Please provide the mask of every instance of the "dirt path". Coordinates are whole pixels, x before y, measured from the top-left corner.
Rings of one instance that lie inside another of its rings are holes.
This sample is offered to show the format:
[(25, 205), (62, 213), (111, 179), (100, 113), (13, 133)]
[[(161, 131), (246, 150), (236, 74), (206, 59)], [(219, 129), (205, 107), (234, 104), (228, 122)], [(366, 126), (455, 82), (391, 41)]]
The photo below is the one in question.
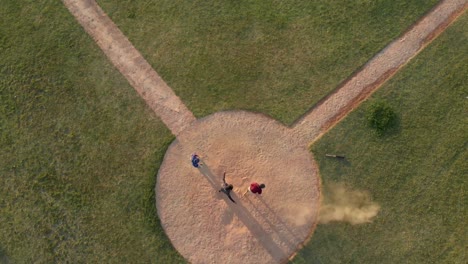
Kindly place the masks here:
[[(258, 263), (275, 263), (286, 262), (307, 241), (316, 226), (320, 200), (320, 179), (317, 166), (307, 147), (308, 143), (315, 140), (356, 107), (439, 34), (466, 9), (467, 0), (446, 0), (442, 2), (403, 36), (392, 43), (334, 92), (301, 118), (291, 127), (285, 127), (280, 123), (261, 114), (242, 111), (221, 112), (197, 120), (93, 0), (62, 0), (70, 11), (140, 95), (177, 137), (168, 149), (157, 175), (156, 196), (157, 211), (163, 228), (174, 246), (191, 263)], [(265, 182), (267, 187), (261, 197), (240, 197), (252, 181)], [(227, 171), (227, 180), (235, 186), (233, 196), (237, 203), (232, 203), (223, 193), (219, 192), (223, 171)], [(205, 166), (199, 170), (191, 166), (189, 159), (191, 152), (197, 152), (202, 155)]]
[(183, 103), (159, 76), (106, 14), (102, 10), (94, 0), (62, 0), (66, 6), (87, 32), (92, 37), (114, 65), (124, 76), (151, 108), (162, 120), (171, 131), (176, 136), (193, 122), (196, 120), (192, 113), (186, 107)]
[(292, 128), (297, 138), (302, 141), (310, 144), (316, 140), (327, 131), (341, 120), (367, 98), (415, 56), (426, 46), (441, 33), (459, 16), (466, 10), (468, 1), (464, 0), (444, 0), (419, 21), (408, 31), (402, 36), (394, 41), (372, 59), (358, 72), (344, 83), (331, 94), (319, 102), (313, 109), (298, 120), (293, 124)]
[[(249, 263), (282, 263), (287, 261), (303, 244), (310, 236), (317, 223), (320, 198), (320, 180), (317, 166), (312, 156), (304, 144), (297, 145), (290, 134), (290, 129), (279, 122), (261, 114), (242, 111), (227, 111), (217, 113), (198, 120), (180, 134), (167, 150), (157, 175), (156, 196), (157, 211), (162, 227), (176, 249), (191, 263), (222, 263), (226, 264)], [(248, 193), (243, 199), (241, 196), (253, 181), (267, 184), (261, 198)], [(233, 197), (237, 204), (230, 201), (225, 194), (218, 192), (221, 187), (223, 171), (226, 171), (226, 180), (234, 186)], [(201, 155), (205, 166), (200, 169), (193, 168), (188, 158), (195, 151)]]

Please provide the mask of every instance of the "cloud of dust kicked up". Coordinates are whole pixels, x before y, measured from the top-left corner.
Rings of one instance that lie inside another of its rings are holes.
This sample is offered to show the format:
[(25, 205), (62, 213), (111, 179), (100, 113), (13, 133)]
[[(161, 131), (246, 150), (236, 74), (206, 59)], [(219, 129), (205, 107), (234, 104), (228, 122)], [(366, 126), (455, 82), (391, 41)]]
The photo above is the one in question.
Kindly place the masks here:
[(371, 222), (373, 217), (375, 217), (380, 209), (380, 206), (376, 203), (372, 201), (368, 192), (348, 189), (344, 184), (336, 183), (331, 183), (324, 186), (324, 195), (320, 209), (319, 216), (319, 224), (326, 224), (335, 221), (348, 222), (354, 225), (357, 224), (367, 223)]

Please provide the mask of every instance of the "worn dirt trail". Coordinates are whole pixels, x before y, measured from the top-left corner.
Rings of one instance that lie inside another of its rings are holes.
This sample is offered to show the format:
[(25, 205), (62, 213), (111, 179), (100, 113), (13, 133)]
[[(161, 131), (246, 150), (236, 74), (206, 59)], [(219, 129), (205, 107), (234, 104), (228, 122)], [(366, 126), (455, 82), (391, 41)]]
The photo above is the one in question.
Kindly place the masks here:
[(146, 102), (149, 106), (162, 120), (171, 131), (176, 136), (193, 122), (195, 121), (195, 117), (175, 94), (160, 77), (106, 14), (102, 10), (94, 0), (62, 0), (66, 6), (86, 31), (95, 41), (113, 64), (124, 76)]
[[(62, 0), (70, 11), (129, 82), (167, 126), (177, 138), (168, 148), (157, 176), (156, 195), (156, 205), (161, 224), (175, 248), (191, 263), (258, 263), (280, 263), (292, 258), (310, 237), (317, 224), (320, 201), (320, 179), (318, 169), (307, 145), (329, 129), (356, 107), (438, 35), (466, 9), (467, 0), (444, 0), (405, 34), (391, 44), (370, 61), (357, 73), (300, 119), (290, 128), (261, 114), (238, 111), (220, 112), (197, 120), (193, 115), (151, 67), (116, 26), (93, 0)], [(265, 182), (267, 187), (261, 197), (250, 196), (239, 197), (252, 181)], [(233, 196), (237, 203), (233, 204), (224, 194), (219, 192), (223, 171), (227, 171), (227, 181), (235, 186)], [(189, 159), (192, 152), (200, 153), (206, 165), (199, 170), (191, 166)]]
[(368, 97), (430, 43), (434, 39), (438, 36), (459, 16), (466, 10), (468, 1), (464, 0), (443, 0), (430, 12), (415, 24), (412, 28), (399, 38), (394, 41), (372, 59), (358, 72), (345, 82), (337, 89), (318, 103), (313, 109), (295, 122), (292, 127), (296, 137), (301, 141), (311, 143), (318, 139), (318, 138), (336, 124)]
[[(199, 120), (180, 134), (167, 151), (157, 176), (156, 197), (157, 211), (163, 227), (175, 248), (192, 263), (257, 263), (256, 258), (262, 263), (278, 263), (286, 261), (301, 247), (316, 226), (320, 199), (320, 182), (317, 166), (312, 156), (304, 144), (297, 145), (290, 134), (290, 130), (279, 122), (261, 114), (242, 111), (219, 112)], [(248, 193), (245, 198), (240, 197), (253, 181), (267, 184), (261, 198)], [(228, 182), (234, 185), (233, 197), (237, 204), (232, 203), (225, 194), (218, 192), (221, 187), (223, 171)], [(190, 155), (195, 151), (201, 155), (205, 166), (200, 169), (193, 168), (189, 160)]]

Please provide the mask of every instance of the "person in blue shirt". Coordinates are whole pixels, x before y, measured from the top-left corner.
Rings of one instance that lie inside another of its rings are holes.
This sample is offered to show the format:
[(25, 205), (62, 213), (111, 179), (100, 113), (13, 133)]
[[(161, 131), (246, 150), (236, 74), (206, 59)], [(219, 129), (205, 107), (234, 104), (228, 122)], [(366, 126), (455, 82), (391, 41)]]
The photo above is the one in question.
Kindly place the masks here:
[(194, 152), (191, 156), (191, 161), (192, 165), (196, 168), (198, 168), (202, 166), (202, 163), (199, 156), (195, 153)]

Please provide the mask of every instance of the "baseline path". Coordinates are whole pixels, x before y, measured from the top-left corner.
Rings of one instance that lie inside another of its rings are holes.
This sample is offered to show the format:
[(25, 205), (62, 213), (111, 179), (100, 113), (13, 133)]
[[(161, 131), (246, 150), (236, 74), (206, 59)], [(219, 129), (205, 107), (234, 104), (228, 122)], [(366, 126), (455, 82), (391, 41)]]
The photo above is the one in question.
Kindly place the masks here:
[(295, 122), (292, 127), (295, 136), (301, 141), (309, 144), (313, 142), (335, 125), (362, 102), (366, 99), (384, 83), (415, 56), (429, 43), (439, 35), (459, 16), (466, 10), (468, 1), (466, 0), (443, 0), (430, 12), (419, 21), (408, 31), (399, 38), (394, 41), (368, 62), (362, 69), (349, 79), (333, 92), (322, 100), (309, 112)]
[(91, 36), (114, 65), (123, 75), (150, 107), (162, 120), (175, 136), (189, 126), (197, 119), (194, 116), (172, 90), (160, 77), (107, 15), (103, 11), (94, 0), (62, 0), (65, 5), (90, 36)]
[[(290, 127), (285, 127), (277, 121), (260, 114), (241, 111), (220, 112), (197, 120), (183, 103), (164, 82), (94, 0), (62, 0), (70, 11), (129, 82), (173, 133), (177, 137), (169, 147), (159, 170), (155, 187), (157, 212), (162, 226), (175, 248), (191, 263), (215, 263), (221, 259), (226, 263), (251, 263), (252, 255), (257, 256), (265, 263), (282, 263), (291, 258), (307, 241), (316, 227), (320, 203), (320, 178), (317, 166), (306, 144), (315, 140), (356, 107), (439, 34), (466, 9), (468, 0), (444, 0), (405, 34), (391, 44), (366, 64), (363, 68)], [(260, 201), (254, 197), (240, 197), (252, 181), (265, 182), (268, 186)], [(232, 194), (236, 204), (228, 200), (224, 194), (218, 192), (221, 180), (220, 176), (227, 169), (229, 180), (236, 188)], [(202, 154), (206, 166), (199, 170), (192, 167), (187, 158), (195, 150)], [(180, 190), (174, 193), (174, 186), (178, 186)], [(272, 166), (272, 164), (284, 164), (284, 166)], [(283, 191), (286, 185), (289, 191)]]

